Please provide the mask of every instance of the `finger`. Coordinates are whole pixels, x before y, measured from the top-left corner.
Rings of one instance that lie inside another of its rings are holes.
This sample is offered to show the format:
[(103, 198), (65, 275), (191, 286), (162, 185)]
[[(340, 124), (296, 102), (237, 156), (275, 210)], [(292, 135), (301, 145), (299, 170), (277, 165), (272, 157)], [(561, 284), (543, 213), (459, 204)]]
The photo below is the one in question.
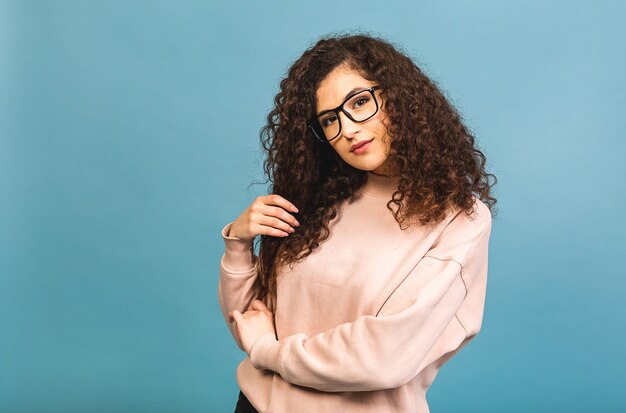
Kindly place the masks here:
[(242, 315), (245, 317), (243, 318), (248, 318), (245, 316), (251, 316), (256, 314), (260, 312), (260, 311), (252, 309), (245, 311)]
[(256, 300), (253, 304), (254, 308), (258, 309), (261, 312), (265, 313), (267, 317), (274, 319), (273, 318), (273, 314), (271, 310), (261, 301), (260, 300)]
[[(300, 225), (299, 221), (291, 213), (280, 207), (269, 205), (263, 204), (258, 206), (256, 211), (260, 212), (264, 215), (269, 219), (273, 218), (280, 221), (292, 226), (296, 227)], [(260, 223), (265, 224), (265, 221)], [(270, 221), (267, 221), (269, 225)]]
[(283, 197), (277, 194), (271, 194), (262, 197), (265, 204), (276, 205), (293, 212), (299, 212), (299, 210), (290, 202)]
[(288, 235), (295, 232), (295, 228), (299, 226), (300, 224), (297, 219), (281, 208), (267, 205), (258, 205), (250, 211), (251, 223), (256, 226), (252, 229), (258, 233), (276, 236)]
[[(256, 219), (257, 224), (275, 228), (292, 234), (299, 225), (296, 224), (297, 220), (293, 217), (289, 218), (283, 217), (284, 218), (279, 218), (275, 216), (260, 213), (259, 217)], [(287, 214), (283, 209), (283, 213)]]
[(238, 323), (242, 322), (244, 319), (243, 315), (237, 310), (233, 310), (232, 312), (232, 316), (234, 320)]
[(279, 229), (272, 226), (269, 226), (257, 224), (254, 227), (254, 232), (260, 234), (278, 237), (283, 237), (287, 236), (291, 234), (291, 231)]

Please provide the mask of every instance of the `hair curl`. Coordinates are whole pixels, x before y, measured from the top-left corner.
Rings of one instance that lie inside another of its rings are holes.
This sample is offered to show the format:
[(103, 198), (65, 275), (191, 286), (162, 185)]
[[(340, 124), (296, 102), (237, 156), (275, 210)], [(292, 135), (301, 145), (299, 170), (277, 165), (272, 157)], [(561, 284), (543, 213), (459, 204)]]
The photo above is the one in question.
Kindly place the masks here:
[(389, 119), (388, 132), (391, 137), (390, 154), (400, 172), (398, 189), (387, 204), (401, 228), (404, 221), (417, 219), (421, 225), (433, 225), (444, 219), (448, 206), (454, 206), (472, 215), (475, 192), (495, 216), (494, 204), (498, 201), (489, 192), (498, 179), (485, 171), (486, 156), (475, 146), (475, 138), (464, 125), (459, 114), (438, 88), (413, 61), (387, 40), (366, 34), (323, 36), (291, 65), (274, 100), (275, 106), (269, 113), (260, 134), (261, 144), (267, 155), (263, 170), (272, 184), (270, 193), (279, 194), (298, 207), (299, 212), (294, 214), (301, 224), (288, 238), (260, 235), (259, 272), (255, 285), (257, 297), (265, 300), (270, 308), (275, 309), (277, 272), (280, 265), (291, 264), (306, 257), (330, 236), (328, 222), (337, 216), (337, 207), (342, 201), (355, 199), (357, 192), (366, 181), (367, 172), (353, 167), (341, 159), (332, 147), (313, 138), (306, 125), (316, 112), (316, 91), (321, 81), (336, 67), (346, 64), (367, 79), (381, 85), (385, 94), (385, 116)]

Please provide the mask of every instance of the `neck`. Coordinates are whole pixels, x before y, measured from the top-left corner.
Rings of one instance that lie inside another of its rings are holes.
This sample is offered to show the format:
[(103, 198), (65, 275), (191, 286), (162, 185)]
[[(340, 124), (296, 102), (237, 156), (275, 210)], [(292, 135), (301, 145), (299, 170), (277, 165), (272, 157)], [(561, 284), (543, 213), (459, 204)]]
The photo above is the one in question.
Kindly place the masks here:
[(361, 190), (365, 193), (381, 197), (390, 198), (393, 193), (397, 190), (397, 186), (400, 178), (399, 176), (389, 176), (367, 171), (367, 179)]

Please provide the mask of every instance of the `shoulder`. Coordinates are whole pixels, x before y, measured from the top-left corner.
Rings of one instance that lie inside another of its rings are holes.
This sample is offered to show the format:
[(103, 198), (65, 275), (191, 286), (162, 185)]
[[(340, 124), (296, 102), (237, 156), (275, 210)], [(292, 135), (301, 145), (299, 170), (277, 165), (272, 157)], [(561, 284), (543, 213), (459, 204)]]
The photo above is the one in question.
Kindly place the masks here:
[(479, 198), (475, 197), (471, 213), (468, 215), (467, 211), (456, 208), (451, 209), (450, 213), (441, 225), (443, 227), (437, 239), (428, 253), (428, 255), (442, 259), (448, 259), (456, 261), (462, 265), (467, 259), (477, 245), (485, 243), (480, 241), (488, 240), (491, 230), (492, 221), (491, 212), (487, 205), (483, 203)]
[(491, 225), (492, 219), (491, 211), (487, 205), (480, 199), (474, 195), (474, 203), (473, 208), (474, 210), (471, 216), (473, 220), (474, 219), (478, 219), (486, 224)]
[(470, 210), (462, 210), (457, 207), (451, 209), (448, 220), (447, 226), (454, 228), (458, 226), (459, 230), (463, 229), (465, 230), (483, 228), (489, 226), (490, 228), (492, 221), (492, 216), (489, 207), (480, 199), (474, 195), (473, 198), (473, 204)]

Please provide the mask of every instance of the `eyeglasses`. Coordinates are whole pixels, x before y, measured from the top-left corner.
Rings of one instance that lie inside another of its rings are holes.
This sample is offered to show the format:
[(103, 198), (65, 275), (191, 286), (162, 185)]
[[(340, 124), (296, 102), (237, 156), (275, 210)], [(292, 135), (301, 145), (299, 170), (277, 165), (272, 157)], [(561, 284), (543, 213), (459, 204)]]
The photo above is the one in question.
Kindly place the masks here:
[(308, 127), (320, 142), (329, 142), (338, 137), (342, 129), (339, 114), (340, 110), (349, 118), (353, 121), (358, 123), (366, 121), (377, 113), (379, 106), (374, 91), (382, 88), (382, 86), (374, 86), (370, 88), (358, 91), (347, 97), (342, 104), (333, 109), (326, 110), (320, 113), (317, 118), (309, 122)]

